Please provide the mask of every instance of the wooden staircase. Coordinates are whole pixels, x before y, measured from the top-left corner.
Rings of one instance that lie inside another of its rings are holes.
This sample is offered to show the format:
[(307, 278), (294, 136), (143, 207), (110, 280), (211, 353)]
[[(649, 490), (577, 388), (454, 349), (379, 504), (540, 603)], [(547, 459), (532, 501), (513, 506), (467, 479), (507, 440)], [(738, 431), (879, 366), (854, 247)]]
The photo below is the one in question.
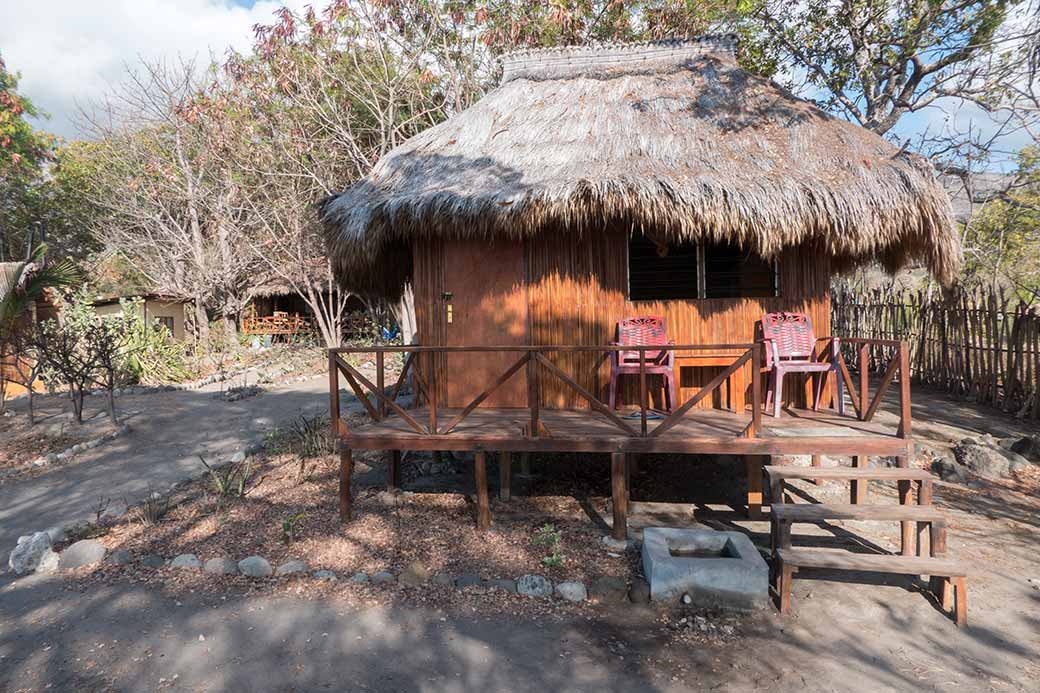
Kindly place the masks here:
[[(960, 564), (946, 558), (946, 519), (944, 514), (932, 505), (932, 475), (925, 470), (898, 468), (838, 468), (775, 466), (765, 466), (763, 470), (771, 501), (771, 539), (773, 563), (772, 571), (781, 614), (791, 611), (791, 592), (793, 577), (799, 568), (841, 570), (930, 576), (930, 589), (946, 610), (951, 610), (958, 627), (967, 624), (966, 572)], [(818, 549), (792, 548), (791, 531), (793, 523), (824, 523), (830, 520), (888, 521), (901, 522), (901, 555), (883, 554), (868, 554)], [(793, 479), (820, 480), (828, 479), (862, 483), (885, 480), (898, 482), (900, 505), (825, 504), (785, 503), (786, 482)], [(913, 484), (917, 486), (917, 504), (911, 504)]]

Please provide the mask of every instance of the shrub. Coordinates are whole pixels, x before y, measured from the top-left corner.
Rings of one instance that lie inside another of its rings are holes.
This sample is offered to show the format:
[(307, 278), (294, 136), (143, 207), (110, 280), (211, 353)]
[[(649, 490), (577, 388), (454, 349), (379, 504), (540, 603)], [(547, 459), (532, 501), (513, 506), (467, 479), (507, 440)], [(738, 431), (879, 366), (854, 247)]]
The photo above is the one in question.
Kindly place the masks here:
[(211, 477), (214, 492), (221, 498), (243, 498), (251, 491), (261, 484), (264, 477), (255, 480), (250, 458), (248, 457), (241, 462), (232, 462), (220, 467), (215, 468), (209, 465), (200, 454), (199, 458)]

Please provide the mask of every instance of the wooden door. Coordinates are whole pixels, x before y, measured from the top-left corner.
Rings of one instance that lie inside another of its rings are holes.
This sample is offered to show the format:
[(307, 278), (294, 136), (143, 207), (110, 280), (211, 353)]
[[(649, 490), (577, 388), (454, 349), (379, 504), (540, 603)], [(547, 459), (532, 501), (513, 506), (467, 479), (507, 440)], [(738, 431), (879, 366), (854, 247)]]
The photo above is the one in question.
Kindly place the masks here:
[[(439, 302), (447, 346), (529, 345), (523, 245), (521, 241), (498, 240), (492, 243), (481, 240), (444, 241), (443, 248), (443, 289)], [(445, 366), (444, 407), (464, 407), (490, 385), (522, 355), (518, 352), (500, 353), (467, 353), (449, 354)], [(527, 398), (525, 371), (521, 370), (482, 403), (484, 407), (525, 407)]]

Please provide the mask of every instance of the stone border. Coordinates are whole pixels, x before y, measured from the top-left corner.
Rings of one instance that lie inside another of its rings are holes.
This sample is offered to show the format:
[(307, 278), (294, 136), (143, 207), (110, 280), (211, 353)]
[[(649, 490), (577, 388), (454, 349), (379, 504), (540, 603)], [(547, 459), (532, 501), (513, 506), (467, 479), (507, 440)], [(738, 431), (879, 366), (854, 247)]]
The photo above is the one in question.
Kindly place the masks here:
[(82, 452), (99, 447), (105, 443), (128, 434), (131, 430), (129, 424), (124, 423), (115, 430), (99, 437), (76, 444), (60, 452), (43, 455), (19, 466), (23, 467), (27, 466), (44, 467), (61, 460), (69, 459)]

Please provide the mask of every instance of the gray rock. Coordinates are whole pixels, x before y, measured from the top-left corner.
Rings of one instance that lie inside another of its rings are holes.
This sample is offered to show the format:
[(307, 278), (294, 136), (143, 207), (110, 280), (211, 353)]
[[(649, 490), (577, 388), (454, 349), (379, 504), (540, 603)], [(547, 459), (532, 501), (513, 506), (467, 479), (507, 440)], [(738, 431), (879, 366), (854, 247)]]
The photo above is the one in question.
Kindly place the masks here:
[(132, 562), (132, 557), (129, 551), (125, 549), (118, 549), (107, 556), (105, 562), (106, 564), (119, 566), (128, 564)]
[(454, 578), (448, 574), (441, 573), (434, 575), (431, 581), (434, 584), (440, 586), (454, 586)]
[(549, 598), (553, 593), (553, 585), (548, 579), (540, 575), (529, 574), (520, 577), (516, 580), (518, 593), (524, 596), (534, 598)]
[(1040, 463), (1040, 436), (1027, 436), (1015, 440), (1010, 446), (1010, 451), (1019, 454), (1031, 462)]
[(975, 474), (988, 479), (1002, 479), (1009, 475), (1012, 461), (1020, 456), (996, 445), (984, 444), (970, 444), (960, 443), (953, 451), (958, 462), (964, 465)]
[(330, 570), (324, 569), (319, 569), (312, 573), (313, 577), (317, 579), (330, 580), (334, 581), (338, 579), (336, 573)]
[(7, 558), (7, 567), (21, 575), (34, 570), (44, 556), (51, 548), (51, 536), (45, 532), (37, 532), (30, 536), (19, 537), (18, 543)]
[(628, 596), (630, 601), (635, 604), (648, 604), (650, 600), (650, 585), (646, 580), (639, 578), (635, 578), (629, 590)]
[(66, 532), (64, 526), (58, 525), (45, 530), (49, 537), (52, 545), (63, 542), (66, 538)]
[(203, 566), (203, 570), (207, 573), (217, 575), (233, 575), (239, 572), (237, 563), (234, 559), (227, 557), (215, 557), (206, 561)]
[(462, 589), (471, 586), (481, 584), (482, 580), (480, 576), (476, 574), (465, 574), (455, 578), (454, 582), (455, 588)]
[(386, 507), (395, 507), (399, 502), (398, 496), (391, 492), (383, 490), (376, 494), (376, 501)]
[(601, 538), (601, 542), (609, 551), (623, 552), (637, 547), (637, 543), (635, 539), (617, 540), (608, 535)]
[(565, 581), (556, 585), (555, 591), (557, 595), (567, 601), (574, 602), (582, 602), (588, 598), (586, 587), (582, 582), (576, 581)]
[(370, 583), (370, 578), (364, 571), (359, 571), (349, 578), (349, 581), (355, 583)]
[(502, 590), (514, 594), (518, 593), (518, 589), (516, 581), (509, 579), (492, 579), (487, 581), (487, 586), (493, 588)]
[(63, 571), (75, 569), (100, 563), (105, 558), (106, 548), (99, 541), (91, 539), (84, 539), (73, 544), (60, 553), (59, 569)]
[(161, 568), (165, 565), (165, 561), (162, 557), (155, 555), (146, 555), (141, 558), (139, 562), (142, 566), (150, 568)]
[(968, 478), (969, 474), (966, 467), (949, 458), (944, 457), (940, 457), (933, 460), (931, 466), (931, 471), (939, 476), (944, 481), (962, 483)]
[(284, 576), (308, 572), (308, 565), (303, 561), (299, 560), (291, 560), (279, 566), (276, 571), (275, 574), (279, 576)]
[(380, 571), (373, 574), (371, 580), (373, 584), (387, 584), (396, 582), (396, 578), (392, 573), (385, 571)]
[(172, 568), (181, 569), (198, 570), (202, 568), (202, 563), (195, 554), (181, 554), (172, 559), (170, 565)]
[(238, 569), (244, 575), (255, 578), (268, 577), (272, 575), (273, 571), (272, 567), (268, 561), (262, 557), (253, 555), (238, 562)]
[(59, 554), (48, 548), (41, 557), (35, 569), (35, 573), (50, 574), (57, 572), (59, 568), (60, 559)]
[(594, 601), (602, 603), (618, 603), (626, 601), (628, 589), (625, 581), (623, 578), (612, 576), (600, 576), (593, 580), (589, 587), (589, 597)]
[(429, 570), (419, 561), (414, 561), (400, 574), (399, 581), (402, 585), (414, 587), (426, 583), (430, 578)]
[(246, 455), (244, 451), (239, 451), (233, 454), (230, 461), (233, 463), (238, 463), (242, 462), (246, 459)]

